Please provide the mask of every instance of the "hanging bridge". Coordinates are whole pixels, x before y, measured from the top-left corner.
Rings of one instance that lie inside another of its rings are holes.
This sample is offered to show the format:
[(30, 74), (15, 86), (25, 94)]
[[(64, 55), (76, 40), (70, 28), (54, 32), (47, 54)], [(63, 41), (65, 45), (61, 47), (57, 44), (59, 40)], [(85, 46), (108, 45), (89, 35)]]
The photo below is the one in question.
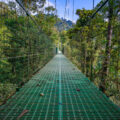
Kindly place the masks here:
[(21, 118), (20, 120), (58, 120), (56, 119), (63, 120), (94, 120), (119, 120), (120, 118), (120, 110), (101, 92), (96, 88), (94, 84), (79, 71), (65, 56), (61, 54), (58, 54), (42, 69), (25, 84), (11, 99), (9, 99), (7, 103), (1, 107), (0, 108), (0, 119), (3, 120), (15, 120), (20, 116), (22, 112), (27, 111)]
[[(26, 9), (20, 0), (16, 0), (17, 5), (20, 7), (18, 10), (19, 11), (11, 9), (12, 13), (6, 3), (2, 0), (2, 3), (0, 0), (0, 36), (1, 34), (0, 43), (0, 80), (0, 120), (120, 120), (120, 108), (116, 105), (102, 92), (68, 59), (65, 55), (61, 53), (57, 53), (56, 47), (50, 37), (46, 33), (42, 31), (37, 22), (42, 22), (35, 18), (29, 13), (29, 9)], [(104, 5), (109, 1), (105, 0), (99, 9), (98, 8), (88, 21), (86, 24), (90, 22)], [(66, 0), (65, 15), (67, 14), (67, 5), (70, 1)], [(73, 17), (74, 15), (74, 7), (73, 5)], [(15, 5), (12, 3), (13, 9)], [(56, 0), (55, 1), (55, 8), (56, 6)], [(57, 15), (57, 9), (55, 12)], [(94, 5), (94, 0), (93, 1), (93, 7)], [(12, 91), (14, 93), (11, 95)], [(73, 1), (74, 6), (74, 0)], [(69, 15), (69, 9), (68, 12)]]

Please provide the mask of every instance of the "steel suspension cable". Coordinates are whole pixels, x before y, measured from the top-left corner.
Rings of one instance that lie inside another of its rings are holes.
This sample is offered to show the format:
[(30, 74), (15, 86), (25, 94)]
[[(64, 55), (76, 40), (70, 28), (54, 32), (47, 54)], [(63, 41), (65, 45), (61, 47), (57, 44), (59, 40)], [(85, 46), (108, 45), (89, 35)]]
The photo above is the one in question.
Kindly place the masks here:
[(40, 27), (35, 20), (31, 15), (27, 9), (26, 11), (26, 9), (23, 4), (22, 4), (20, 0), (16, 0), (16, 1), (25, 12), (27, 16), (29, 16), (34, 23), (37, 27), (39, 31), (40, 32), (41, 32)]
[[(90, 18), (89, 20), (88, 18), (88, 22), (87, 20), (86, 25), (91, 21), (102, 8), (107, 4), (109, 0), (105, 0), (101, 6), (94, 12)], [(94, 1), (93, 0), (93, 2), (94, 2)]]
[(103, 4), (95, 11), (91, 17), (92, 20), (98, 12), (106, 5), (109, 0), (105, 0), (107, 1), (103, 2)]

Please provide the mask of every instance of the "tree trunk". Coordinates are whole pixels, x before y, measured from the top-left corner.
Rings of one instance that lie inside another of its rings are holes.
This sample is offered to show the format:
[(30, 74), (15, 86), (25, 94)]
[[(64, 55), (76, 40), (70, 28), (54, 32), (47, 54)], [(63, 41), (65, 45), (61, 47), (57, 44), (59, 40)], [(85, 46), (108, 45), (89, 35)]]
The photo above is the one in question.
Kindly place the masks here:
[(109, 10), (108, 25), (108, 31), (107, 40), (105, 52), (105, 58), (103, 63), (102, 74), (101, 79), (102, 77), (101, 82), (100, 89), (104, 94), (106, 91), (106, 87), (105, 87), (107, 79), (108, 79), (109, 71), (110, 60), (111, 54), (111, 46), (112, 36), (113, 28), (112, 24), (113, 14), (113, 6), (112, 1), (114, 0), (110, 0), (109, 3)]

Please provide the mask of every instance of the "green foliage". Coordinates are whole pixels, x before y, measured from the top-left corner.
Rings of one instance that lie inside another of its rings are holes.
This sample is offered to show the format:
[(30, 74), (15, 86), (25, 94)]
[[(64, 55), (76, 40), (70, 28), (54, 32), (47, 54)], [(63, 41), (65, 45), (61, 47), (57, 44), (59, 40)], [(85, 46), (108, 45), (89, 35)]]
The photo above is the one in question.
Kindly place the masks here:
[(88, 10), (82, 9), (83, 10), (78, 9), (76, 12), (76, 13), (79, 17), (81, 19), (78, 19), (77, 24), (77, 26), (80, 26), (78, 27), (86, 25), (88, 20), (89, 20), (93, 13), (93, 11), (92, 10)]
[(16, 85), (15, 84), (7, 83), (1, 83), (0, 86), (0, 105), (4, 103), (2, 102), (5, 102), (11, 95), (15, 93), (16, 89)]
[(54, 13), (56, 9), (52, 6), (49, 6), (44, 9), (48, 12), (48, 14), (52, 13), (50, 14), (54, 14)]
[[(105, 83), (105, 87), (106, 91), (105, 94), (108, 96), (112, 96), (111, 98), (116, 104), (120, 105), (120, 98), (119, 100), (116, 98), (120, 92), (120, 41), (120, 33), (119, 29), (120, 25), (119, 19), (119, 15), (117, 11), (120, 9), (120, 7), (118, 7), (118, 2), (117, 0), (114, 2), (111, 0), (110, 3), (111, 6), (115, 6), (113, 8), (113, 14), (111, 14), (112, 12), (111, 11), (112, 7), (109, 8), (108, 4), (96, 15), (94, 19), (90, 20), (90, 22), (87, 22), (91, 16), (94, 11), (90, 10), (84, 10), (86, 9), (79, 10), (78, 9), (76, 13), (79, 17), (76, 24), (73, 28), (68, 31), (66, 35), (70, 38), (69, 39), (65, 41), (65, 54), (71, 59), (73, 63), (77, 65), (80, 70), (92, 81), (98, 86), (96, 87), (100, 87), (101, 83)], [(106, 72), (104, 68), (106, 61), (108, 62), (107, 69), (108, 72), (105, 77), (104, 71)], [(108, 31), (113, 31), (112, 36), (112, 40), (110, 36), (110, 32)], [(101, 5), (101, 4), (102, 3), (98, 4), (97, 8)], [(111, 25), (113, 27), (107, 27)], [(111, 18), (111, 22), (110, 24), (110, 20)], [(111, 41), (111, 45), (110, 47), (110, 43)], [(108, 15), (109, 12), (109, 17)]]
[[(21, 87), (29, 80), (31, 76), (35, 73), (49, 61), (54, 55), (55, 51), (54, 52), (56, 42), (57, 42), (59, 38), (59, 34), (54, 25), (56, 22), (56, 16), (52, 15), (44, 15), (43, 13), (39, 13), (37, 16), (33, 16), (33, 17), (37, 22), (37, 24), (41, 27), (38, 31), (38, 26), (27, 16), (24, 14), (22, 15), (16, 12), (15, 12), (13, 8), (15, 4), (13, 3), (9, 3), (9, 8), (7, 4), (1, 2), (2, 6), (5, 5), (5, 9), (4, 12), (1, 12), (0, 16), (2, 16), (0, 19), (0, 57), (1, 55), (0, 62), (0, 104), (1, 104), (7, 100), (7, 98), (11, 96), (16, 90), (16, 88)], [(34, 4), (35, 1), (31, 1), (31, 4)], [(0, 11), (2, 11), (2, 9), (0, 9)]]
[(41, 7), (42, 8), (43, 8), (45, 4), (46, 0), (21, 0), (22, 3), (26, 8), (30, 8), (28, 9), (35, 13), (36, 12), (41, 12), (39, 11)]

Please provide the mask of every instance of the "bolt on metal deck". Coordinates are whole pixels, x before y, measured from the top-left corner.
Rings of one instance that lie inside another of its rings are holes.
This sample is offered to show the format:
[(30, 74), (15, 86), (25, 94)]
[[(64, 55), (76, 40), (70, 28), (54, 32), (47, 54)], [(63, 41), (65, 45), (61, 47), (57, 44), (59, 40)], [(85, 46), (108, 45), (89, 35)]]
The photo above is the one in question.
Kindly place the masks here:
[(29, 111), (22, 115), (20, 119), (21, 120), (74, 120), (120, 120), (120, 112), (119, 108), (115, 105), (100, 91), (96, 88), (94, 84), (73, 65), (64, 55), (60, 54), (58, 54), (42, 69), (34, 76), (32, 77), (30, 81), (23, 86), (14, 96), (8, 100), (6, 104), (0, 107), (0, 120), (16, 120), (24, 110), (25, 110)]

